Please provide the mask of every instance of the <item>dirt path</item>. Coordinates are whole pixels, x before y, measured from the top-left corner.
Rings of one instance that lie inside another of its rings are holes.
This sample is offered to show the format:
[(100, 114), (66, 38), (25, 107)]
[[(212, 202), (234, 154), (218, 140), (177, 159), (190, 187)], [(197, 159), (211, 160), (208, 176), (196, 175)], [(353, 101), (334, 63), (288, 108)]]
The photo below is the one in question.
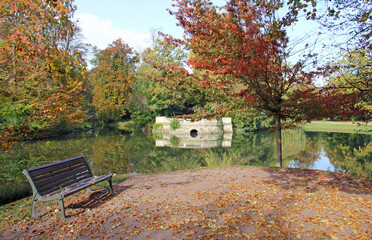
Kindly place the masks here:
[(3, 230), (2, 239), (90, 239), (94, 238), (103, 239), (344, 239), (348, 237), (352, 239), (369, 239), (372, 234), (372, 184), (366, 180), (344, 175), (311, 170), (232, 168), (166, 173), (147, 176), (135, 175), (127, 181), (114, 185), (114, 194), (108, 194), (107, 189), (102, 189), (91, 194), (84, 193), (68, 198), (66, 211), (68, 216), (66, 220), (61, 219), (24, 221)]

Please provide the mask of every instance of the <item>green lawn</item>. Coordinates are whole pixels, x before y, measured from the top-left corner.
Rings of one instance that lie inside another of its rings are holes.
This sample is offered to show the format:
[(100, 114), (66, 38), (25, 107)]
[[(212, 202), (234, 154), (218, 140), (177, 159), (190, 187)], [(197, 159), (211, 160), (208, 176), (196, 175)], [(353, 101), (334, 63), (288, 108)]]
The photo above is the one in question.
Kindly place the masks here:
[(334, 132), (351, 133), (355, 133), (372, 134), (372, 124), (369, 123), (367, 126), (365, 123), (358, 122), (360, 123), (347, 122), (325, 121), (313, 121), (310, 123), (306, 123), (302, 124), (302, 128), (306, 131), (323, 132)]

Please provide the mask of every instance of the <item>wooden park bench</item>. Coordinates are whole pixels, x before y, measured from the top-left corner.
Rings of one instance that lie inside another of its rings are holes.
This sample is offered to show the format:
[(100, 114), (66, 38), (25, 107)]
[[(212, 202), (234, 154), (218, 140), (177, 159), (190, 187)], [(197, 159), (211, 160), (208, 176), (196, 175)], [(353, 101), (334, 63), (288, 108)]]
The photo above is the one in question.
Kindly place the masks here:
[(37, 167), (23, 170), (23, 173), (27, 178), (32, 188), (33, 194), (31, 212), (31, 217), (39, 219), (35, 212), (35, 205), (37, 200), (43, 201), (56, 200), (60, 200), (61, 212), (61, 217), (66, 218), (63, 199), (68, 196), (105, 180), (108, 180), (111, 193), (112, 191), (112, 173), (101, 176), (94, 176), (92, 171), (84, 156), (79, 156), (73, 158)]

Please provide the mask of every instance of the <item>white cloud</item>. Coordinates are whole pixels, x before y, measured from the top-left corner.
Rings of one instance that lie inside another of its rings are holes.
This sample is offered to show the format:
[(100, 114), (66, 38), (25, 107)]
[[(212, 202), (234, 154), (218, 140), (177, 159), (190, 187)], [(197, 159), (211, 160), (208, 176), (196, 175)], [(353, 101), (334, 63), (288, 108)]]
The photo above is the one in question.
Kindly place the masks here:
[(138, 51), (140, 51), (150, 46), (151, 44), (151, 39), (150, 34), (137, 33), (132, 30), (124, 29), (117, 29), (113, 27), (113, 23), (110, 21), (106, 21), (100, 20), (97, 16), (90, 14), (83, 13), (76, 16), (76, 18), (84, 36), (86, 38), (86, 42), (98, 47), (99, 49), (103, 49), (107, 48), (108, 44), (112, 43), (116, 39), (120, 38), (131, 47)]

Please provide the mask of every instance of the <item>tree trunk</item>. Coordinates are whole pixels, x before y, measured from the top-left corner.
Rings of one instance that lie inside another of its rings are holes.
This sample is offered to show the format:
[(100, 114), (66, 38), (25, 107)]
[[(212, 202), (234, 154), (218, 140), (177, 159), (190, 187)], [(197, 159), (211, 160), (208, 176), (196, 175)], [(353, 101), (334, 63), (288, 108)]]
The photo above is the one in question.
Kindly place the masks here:
[(281, 135), (281, 120), (279, 116), (276, 116), (275, 121), (276, 124), (275, 127), (276, 147), (276, 166), (278, 167), (282, 167), (282, 152)]

